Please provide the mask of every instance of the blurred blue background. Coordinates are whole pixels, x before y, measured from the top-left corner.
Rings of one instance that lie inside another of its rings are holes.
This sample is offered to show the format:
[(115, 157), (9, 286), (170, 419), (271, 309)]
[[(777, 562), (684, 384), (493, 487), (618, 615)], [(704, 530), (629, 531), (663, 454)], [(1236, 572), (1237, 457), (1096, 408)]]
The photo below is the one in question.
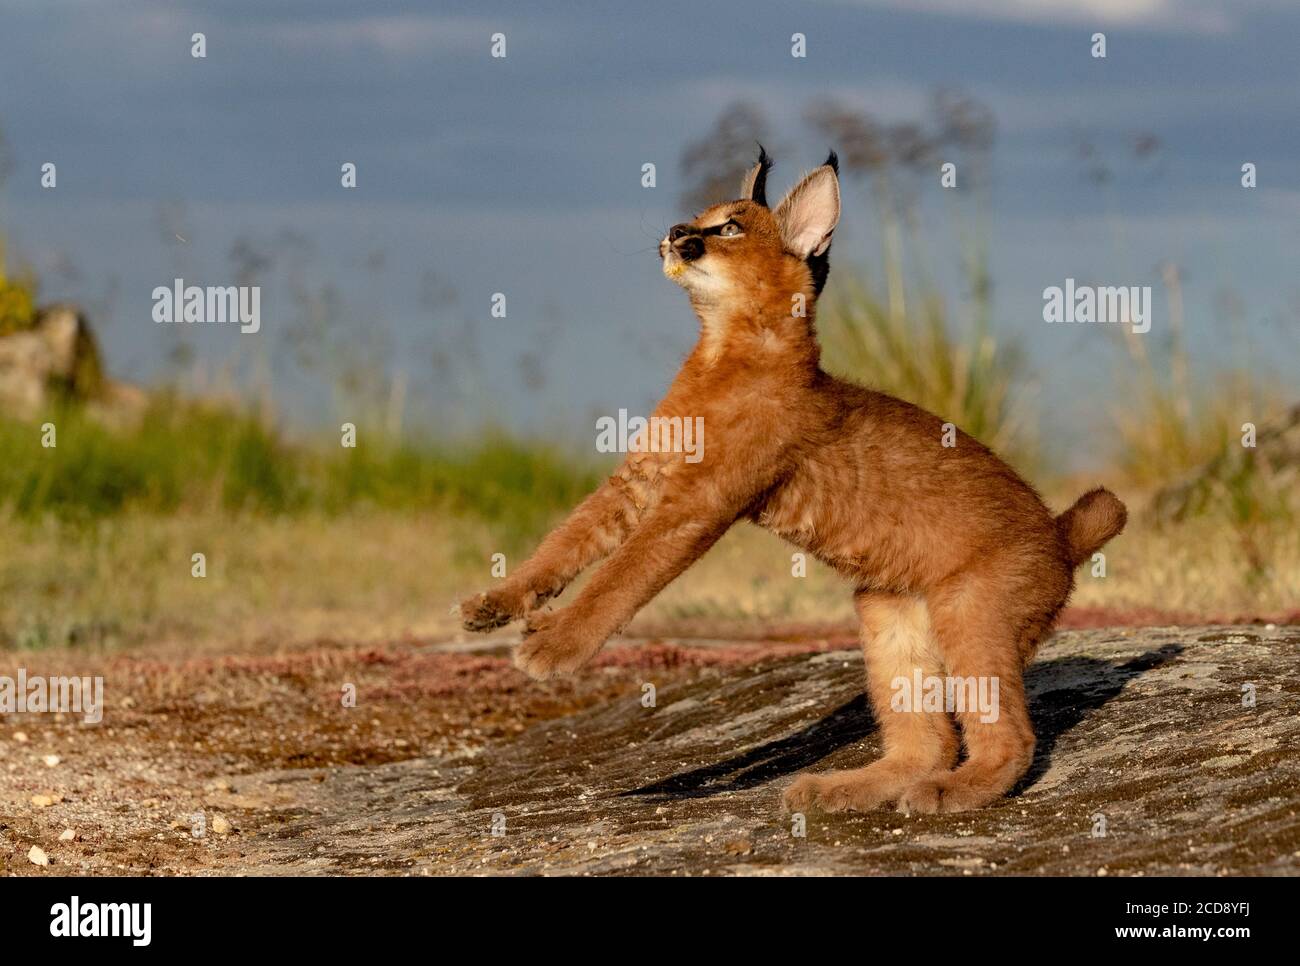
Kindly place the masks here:
[[(1294, 373), (1300, 304), (1300, 138), (1295, 51), (1300, 4), (1150, 0), (970, 0), (609, 4), (546, 3), (90, 2), (0, 0), (0, 121), (8, 173), (0, 203), (10, 265), (28, 264), (40, 275), (42, 300), (69, 298), (87, 304), (114, 374), (147, 383), (177, 377), (210, 389), (224, 378), (260, 385), (295, 424), (333, 416), (326, 381), (296, 363), (330, 343), (404, 384), (407, 423), (464, 430), (489, 418), (517, 430), (589, 437), (594, 413), (650, 408), (693, 341), (696, 326), (682, 293), (660, 276), (655, 241), (684, 211), (683, 150), (707, 137), (721, 113), (744, 101), (761, 113), (777, 163), (768, 192), (775, 195), (834, 146), (806, 122), (807, 105), (828, 96), (891, 124), (925, 119), (936, 89), (955, 89), (987, 106), (997, 124), (987, 180), (986, 234), (995, 331), (1025, 342), (1049, 433), (1060, 444), (1085, 438), (1084, 409), (1125, 404), (1105, 362), (1113, 347), (1101, 328), (1044, 325), (1041, 290), (1069, 278), (1155, 287), (1153, 341), (1168, 334), (1160, 265), (1179, 265), (1191, 355), (1202, 372), (1240, 353), (1243, 333), (1259, 364)], [(154, 325), (150, 292), (178, 275), (199, 286), (254, 280), (263, 286), (261, 335)], [(846, 265), (877, 272), (882, 242), (865, 182), (851, 182), (832, 260), (831, 287)], [(964, 298), (959, 239), (935, 190), (937, 166), (919, 209), (938, 283), (955, 305)], [(358, 165), (358, 189), (340, 187), (341, 163)], [(58, 164), (58, 188), (40, 188), (42, 163)], [(491, 318), (491, 293), (507, 294), (508, 318)], [(1258, 188), (1240, 187), (1242, 163), (1258, 165)], [(1107, 58), (1089, 56), (1093, 32), (1106, 32)], [(190, 57), (192, 33), (206, 34), (207, 58)], [(494, 32), (507, 35), (507, 58), (489, 56)], [(807, 35), (807, 58), (790, 56), (792, 33)], [(657, 187), (641, 187), (643, 163), (657, 165)]]

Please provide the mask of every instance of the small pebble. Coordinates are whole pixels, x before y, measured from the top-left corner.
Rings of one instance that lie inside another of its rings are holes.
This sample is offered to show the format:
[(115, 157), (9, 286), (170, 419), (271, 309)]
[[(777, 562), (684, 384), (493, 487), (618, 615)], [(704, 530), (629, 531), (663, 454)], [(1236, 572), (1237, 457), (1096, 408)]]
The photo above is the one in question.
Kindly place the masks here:
[(49, 859), (44, 851), (37, 846), (32, 846), (26, 857), (34, 864), (40, 866), (47, 866), (50, 864)]
[(752, 842), (747, 839), (737, 839), (729, 842), (724, 845), (725, 852), (735, 855), (749, 855), (753, 850)]
[(61, 841), (69, 842), (77, 840), (79, 834), (74, 830), (70, 828), (66, 829), (60, 834), (59, 839)]

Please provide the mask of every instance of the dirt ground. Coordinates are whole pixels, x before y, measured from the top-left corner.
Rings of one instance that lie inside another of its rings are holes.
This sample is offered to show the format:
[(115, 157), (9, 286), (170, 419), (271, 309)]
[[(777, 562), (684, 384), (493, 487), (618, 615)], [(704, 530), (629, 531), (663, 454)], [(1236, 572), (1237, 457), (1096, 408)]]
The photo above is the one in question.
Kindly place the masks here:
[[(157, 649), (142, 655), (6, 654), (31, 673), (103, 675), (106, 711), (100, 725), (83, 724), (78, 716), (28, 713), (0, 716), (0, 872), (19, 875), (148, 874), (955, 874), (1300, 874), (1300, 626), (1274, 625), (1096, 628), (1108, 615), (1076, 611), (1040, 653), (1028, 676), (1039, 743), (1034, 769), (1013, 797), (979, 812), (948, 816), (809, 815), (802, 830), (778, 810), (778, 791), (800, 770), (855, 766), (879, 755), (879, 739), (862, 696), (862, 670), (851, 627), (786, 628), (758, 640), (703, 636), (716, 628), (676, 628), (696, 636), (617, 641), (584, 674), (543, 685), (529, 682), (507, 663), (509, 636), (473, 642), (407, 639), (365, 648), (328, 640), (269, 654), (192, 658)], [(1243, 706), (1243, 684), (1254, 690), (1255, 706)], [(35, 845), (49, 865), (28, 858)]]

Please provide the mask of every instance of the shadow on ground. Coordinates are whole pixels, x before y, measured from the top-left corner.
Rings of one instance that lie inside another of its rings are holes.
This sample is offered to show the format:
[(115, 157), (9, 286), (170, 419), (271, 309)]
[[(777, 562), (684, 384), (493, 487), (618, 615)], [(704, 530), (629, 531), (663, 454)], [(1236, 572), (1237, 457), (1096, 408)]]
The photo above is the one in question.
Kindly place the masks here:
[[(788, 736), (772, 741), (721, 762), (698, 768), (619, 794), (663, 796), (669, 798), (703, 797), (754, 787), (808, 768), (841, 748), (865, 738), (877, 727), (865, 696), (857, 696), (834, 710), (830, 715)], [(1021, 793), (1048, 769), (1057, 738), (1120, 693), (1127, 682), (1147, 670), (1163, 665), (1183, 650), (1174, 644), (1118, 664), (1090, 658), (1063, 658), (1034, 665), (1026, 676), (1026, 689), (1039, 697), (1030, 704), (1037, 737), (1033, 766), (1014, 792)], [(1066, 690), (1052, 688), (1052, 682), (1064, 680), (1091, 682), (1093, 686)]]

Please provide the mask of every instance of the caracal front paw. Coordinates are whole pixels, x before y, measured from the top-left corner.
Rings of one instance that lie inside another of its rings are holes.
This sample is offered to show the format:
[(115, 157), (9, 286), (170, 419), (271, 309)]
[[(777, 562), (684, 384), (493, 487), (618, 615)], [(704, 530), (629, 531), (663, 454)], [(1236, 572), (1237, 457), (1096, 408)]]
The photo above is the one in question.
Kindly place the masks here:
[(460, 605), (460, 613), (464, 628), (469, 631), (482, 632), (498, 628), (525, 616), (529, 610), (540, 602), (536, 593), (509, 585), (504, 585), (464, 600)]
[(585, 665), (599, 650), (605, 639), (591, 631), (588, 624), (571, 616), (568, 610), (534, 612), (527, 617), (524, 639), (514, 652), (514, 665), (535, 680), (545, 680), (557, 675), (572, 673)]

